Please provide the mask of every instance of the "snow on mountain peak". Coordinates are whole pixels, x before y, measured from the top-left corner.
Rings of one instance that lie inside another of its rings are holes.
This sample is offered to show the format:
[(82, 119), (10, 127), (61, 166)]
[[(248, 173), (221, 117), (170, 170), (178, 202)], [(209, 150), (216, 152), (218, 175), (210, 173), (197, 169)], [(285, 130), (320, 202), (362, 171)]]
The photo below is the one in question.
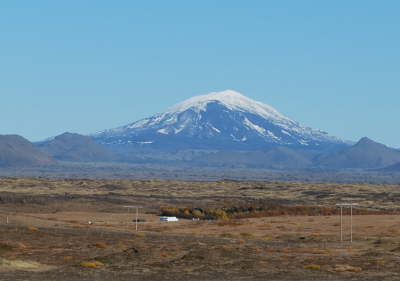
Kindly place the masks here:
[(227, 90), (223, 91), (217, 92), (212, 92), (208, 94), (193, 97), (188, 99), (169, 108), (166, 112), (166, 114), (170, 114), (179, 113), (187, 110), (192, 109), (198, 112), (206, 109), (207, 104), (214, 102), (218, 102), (233, 110), (247, 111), (256, 114), (260, 115), (267, 119), (274, 119), (285, 122), (293, 123), (293, 121), (287, 117), (277, 111), (277, 110), (270, 106), (261, 102), (253, 100), (247, 97), (240, 93), (233, 90)]

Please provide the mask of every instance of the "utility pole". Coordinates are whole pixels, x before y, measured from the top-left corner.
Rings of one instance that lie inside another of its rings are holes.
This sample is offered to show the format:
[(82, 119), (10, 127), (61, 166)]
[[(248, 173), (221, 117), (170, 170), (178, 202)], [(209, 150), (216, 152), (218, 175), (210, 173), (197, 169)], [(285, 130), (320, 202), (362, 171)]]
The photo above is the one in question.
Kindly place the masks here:
[(340, 206), (340, 229), (341, 245), (343, 242), (343, 206)]
[(353, 206), (358, 206), (358, 204), (356, 203), (340, 203), (335, 205), (340, 207), (340, 236), (341, 244), (343, 244), (343, 208), (346, 207), (350, 207), (350, 242), (352, 245), (353, 241)]
[(353, 226), (352, 219), (353, 219), (352, 217), (353, 205), (350, 205), (350, 241), (352, 244), (353, 240)]
[(136, 223), (135, 228), (136, 226), (136, 233), (138, 230), (138, 207), (136, 207), (136, 217), (135, 221)]
[(128, 208), (128, 212), (130, 215), (130, 208), (136, 208), (135, 223), (135, 229), (137, 233), (138, 230), (138, 220), (139, 212), (139, 208), (143, 208), (142, 207), (134, 206), (125, 206), (123, 207)]

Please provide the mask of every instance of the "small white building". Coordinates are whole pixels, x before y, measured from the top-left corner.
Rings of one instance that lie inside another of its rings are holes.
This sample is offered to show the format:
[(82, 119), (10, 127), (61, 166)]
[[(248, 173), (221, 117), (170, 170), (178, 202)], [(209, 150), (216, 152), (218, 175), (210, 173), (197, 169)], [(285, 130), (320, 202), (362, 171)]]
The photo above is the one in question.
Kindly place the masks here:
[(162, 216), (164, 217), (160, 217), (160, 221), (165, 222), (177, 222), (179, 219), (176, 217), (172, 217)]

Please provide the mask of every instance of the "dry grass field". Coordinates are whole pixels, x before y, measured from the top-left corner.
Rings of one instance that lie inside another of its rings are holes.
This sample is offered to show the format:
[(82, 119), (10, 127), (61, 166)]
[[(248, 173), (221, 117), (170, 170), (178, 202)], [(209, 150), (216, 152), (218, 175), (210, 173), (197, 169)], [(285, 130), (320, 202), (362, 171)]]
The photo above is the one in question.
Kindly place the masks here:
[[(252, 280), (400, 280), (400, 221), (398, 216), (400, 204), (400, 185), (367, 185), (324, 183), (241, 182), (237, 181), (195, 182), (148, 180), (144, 181), (124, 180), (70, 180), (35, 178), (0, 178), (0, 281), (30, 280)], [(278, 204), (283, 208), (303, 205), (335, 209), (338, 202), (354, 202), (359, 204), (353, 218), (353, 243), (349, 243), (350, 219), (346, 208), (344, 219), (344, 242), (340, 244), (340, 216), (315, 212), (312, 216), (298, 215), (257, 216), (238, 219), (199, 220), (181, 219), (177, 222), (159, 222), (160, 207), (217, 208), (255, 204), (260, 202)], [(135, 225), (135, 208), (126, 206), (139, 206), (139, 218), (146, 220)], [(356, 214), (362, 210), (366, 215)]]

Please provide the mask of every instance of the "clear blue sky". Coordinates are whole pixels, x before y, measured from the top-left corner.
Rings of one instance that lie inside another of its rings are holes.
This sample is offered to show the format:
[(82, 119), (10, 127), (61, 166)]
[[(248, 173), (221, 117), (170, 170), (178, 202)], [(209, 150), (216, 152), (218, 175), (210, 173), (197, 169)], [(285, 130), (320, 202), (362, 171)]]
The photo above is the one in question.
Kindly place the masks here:
[(165, 110), (169, 106), (186, 98), (218, 90), (233, 89), (273, 106), (283, 113), (305, 125), (325, 130), (336, 136), (352, 140), (365, 136), (395, 147), (400, 147), (399, 113), (400, 97), (400, 1), (368, 1), (364, 0), (342, 1), (299, 0), (285, 1), (184, 0), (134, 1), (71, 0), (67, 1), (38, 0), (34, 1), (1, 1), (0, 6), (0, 93), (1, 97), (0, 134), (19, 134), (35, 141), (67, 131), (86, 134), (123, 125)]

